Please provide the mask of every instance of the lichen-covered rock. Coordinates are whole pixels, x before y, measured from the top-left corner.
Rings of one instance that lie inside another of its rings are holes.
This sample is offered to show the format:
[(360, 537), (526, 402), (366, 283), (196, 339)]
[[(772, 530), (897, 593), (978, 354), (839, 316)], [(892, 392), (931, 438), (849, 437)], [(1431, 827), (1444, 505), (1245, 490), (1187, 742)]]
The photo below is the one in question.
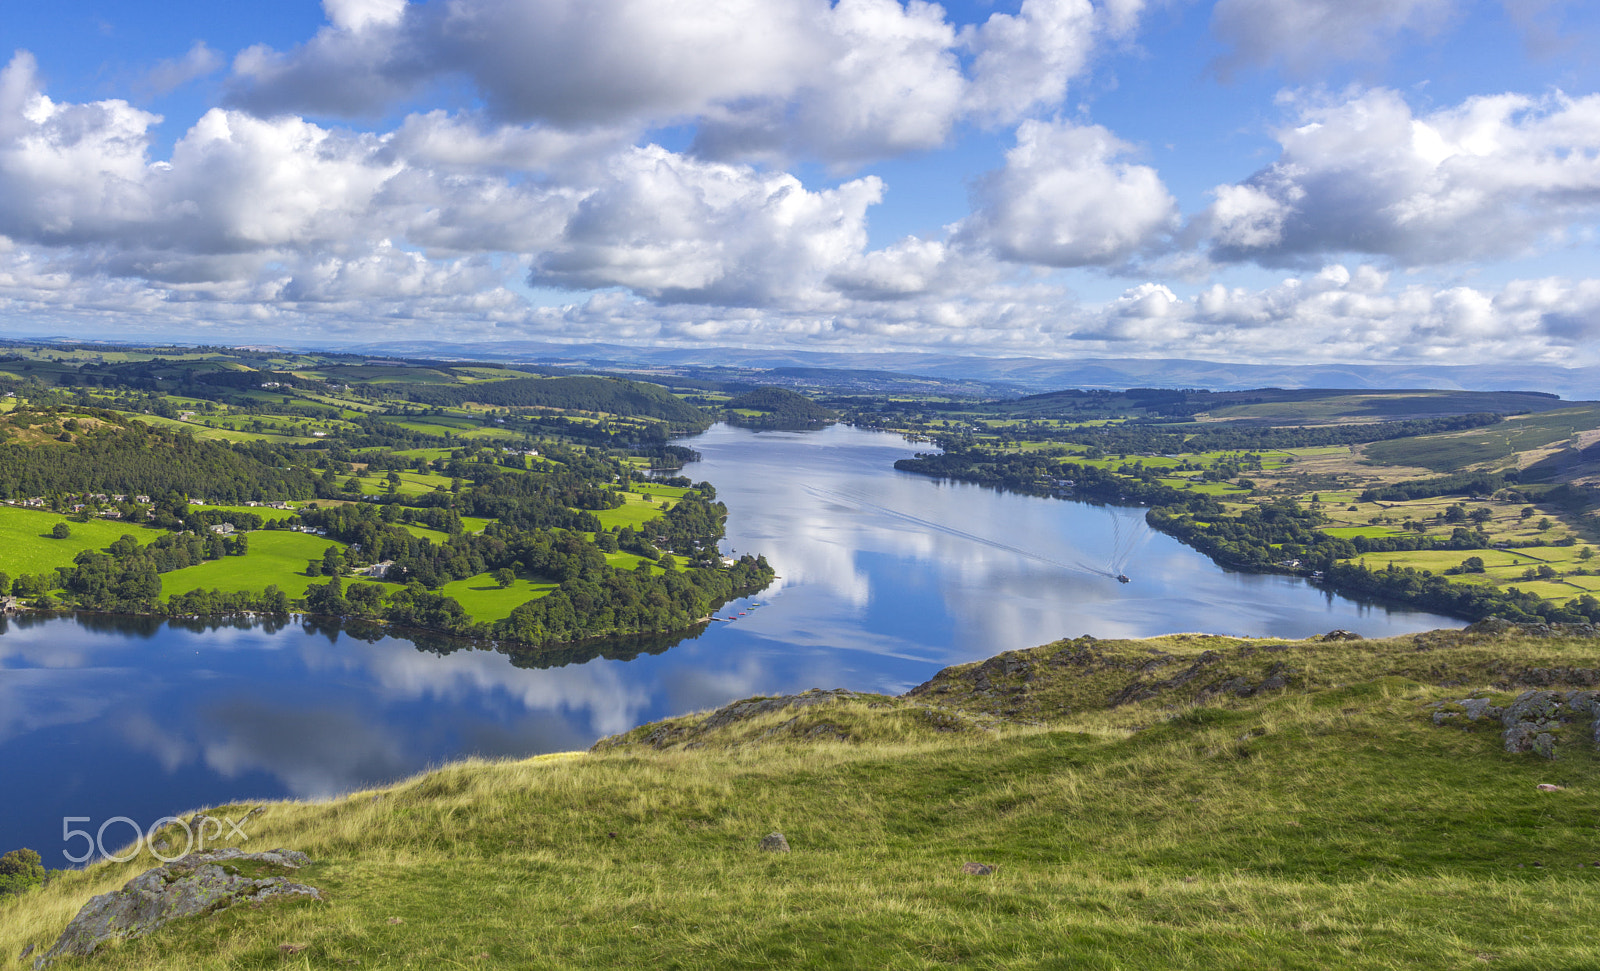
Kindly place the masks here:
[(1321, 636), (1319, 640), (1323, 642), (1352, 641), (1358, 641), (1366, 639), (1361, 635), (1345, 629), (1335, 629)]
[(1501, 707), (1493, 705), (1492, 700), (1488, 698), (1469, 698), (1461, 700), (1459, 704), (1463, 707), (1465, 716), (1470, 721), (1476, 721), (1483, 718), (1499, 719), (1504, 712)]
[(89, 956), (107, 941), (142, 937), (174, 920), (217, 912), (240, 902), (257, 902), (288, 897), (322, 900), (318, 889), (290, 881), (286, 875), (312, 862), (301, 852), (280, 849), (262, 853), (245, 853), (235, 848), (193, 854), (139, 875), (118, 890), (92, 898), (71, 921), (51, 949), (33, 965), (39, 969), (64, 956)]
[(1552, 722), (1560, 719), (1562, 706), (1562, 695), (1557, 692), (1542, 690), (1531, 690), (1523, 693), (1503, 710), (1502, 721), (1508, 728), (1520, 722)]
[(1555, 745), (1556, 741), (1555, 736), (1549, 733), (1539, 733), (1534, 738), (1532, 749), (1535, 753), (1547, 759), (1556, 759)]
[(1531, 751), (1552, 760), (1556, 756), (1554, 731), (1559, 729), (1569, 710), (1564, 707), (1562, 694), (1558, 692), (1535, 690), (1525, 692), (1503, 710), (1501, 720), (1506, 729), (1503, 735), (1505, 750), (1513, 754)]

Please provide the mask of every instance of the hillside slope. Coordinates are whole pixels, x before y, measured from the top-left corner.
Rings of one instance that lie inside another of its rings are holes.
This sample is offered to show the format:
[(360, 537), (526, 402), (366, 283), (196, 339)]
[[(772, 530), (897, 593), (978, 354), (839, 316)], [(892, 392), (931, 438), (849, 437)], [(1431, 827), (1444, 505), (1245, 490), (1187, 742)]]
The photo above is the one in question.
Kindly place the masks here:
[[(84, 965), (101, 968), (436, 967), (927, 968), (1586, 968), (1600, 965), (1591, 919), (1600, 870), (1592, 689), (1600, 685), (1600, 641), (1592, 631), (1488, 627), (1375, 641), (1334, 639), (1292, 642), (1182, 635), (1139, 641), (1071, 640), (950, 669), (901, 698), (838, 691), (752, 700), (635, 729), (582, 754), (454, 765), (391, 787), (317, 804), (273, 803), (250, 822), (248, 849), (300, 849), (317, 861), (296, 878), (321, 889), (327, 901), (233, 908), (106, 950)], [(97, 865), (0, 908), (0, 967), (17, 968), (25, 944), (44, 950), (83, 903), (155, 864), (146, 857), (135, 863)], [(1522, 713), (1554, 740), (1556, 760), (1507, 748), (1505, 723)], [(782, 831), (793, 852), (762, 852), (759, 840)], [(213, 811), (242, 817), (247, 804)]]

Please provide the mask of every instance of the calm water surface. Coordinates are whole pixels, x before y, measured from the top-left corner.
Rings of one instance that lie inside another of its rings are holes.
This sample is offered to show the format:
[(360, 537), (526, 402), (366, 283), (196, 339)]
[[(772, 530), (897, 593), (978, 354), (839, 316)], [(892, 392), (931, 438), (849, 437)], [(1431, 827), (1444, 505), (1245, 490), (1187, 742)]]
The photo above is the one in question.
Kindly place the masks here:
[[(170, 812), (237, 799), (324, 796), (397, 778), (462, 755), (515, 756), (579, 748), (643, 722), (756, 694), (839, 686), (898, 694), (946, 666), (1088, 632), (1104, 638), (1184, 631), (1300, 637), (1344, 626), (1372, 637), (1461, 624), (1432, 614), (1360, 605), (1292, 578), (1229, 573), (1172, 539), (1144, 530), (1141, 512), (1020, 496), (895, 472), (891, 464), (919, 447), (897, 436), (839, 427), (811, 433), (760, 433), (719, 426), (689, 443), (705, 455), (684, 474), (712, 481), (731, 510), (725, 549), (765, 553), (781, 577), (770, 589), (719, 614), (743, 616), (685, 639), (613, 643), (540, 658), (300, 624), (189, 629), (140, 619), (89, 618), (6, 622), (0, 639), (0, 850), (32, 845), (51, 866), (62, 866), (62, 816), (129, 817), (145, 825)], [(1127, 585), (1101, 574), (1125, 553)]]

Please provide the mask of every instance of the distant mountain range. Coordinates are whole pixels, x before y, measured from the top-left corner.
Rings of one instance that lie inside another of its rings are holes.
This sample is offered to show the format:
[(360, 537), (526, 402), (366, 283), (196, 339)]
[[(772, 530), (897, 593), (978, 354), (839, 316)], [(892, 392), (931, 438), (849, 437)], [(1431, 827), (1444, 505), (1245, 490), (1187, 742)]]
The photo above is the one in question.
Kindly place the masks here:
[(882, 353), (823, 352), (781, 348), (679, 347), (642, 347), (608, 344), (561, 344), (528, 341), (483, 343), (396, 341), (325, 348), (347, 352), (434, 358), (453, 358), (613, 368), (677, 366), (728, 366), (742, 368), (805, 368), (884, 371), (956, 381), (986, 382), (1026, 392), (1071, 388), (1107, 388), (1152, 387), (1239, 390), (1265, 387), (1371, 389), (1521, 390), (1551, 393), (1570, 399), (1600, 399), (1600, 367), (1562, 368), (1539, 364), (1445, 365), (1383, 364), (1246, 364), (1177, 359), (1082, 359), (994, 358), (904, 352)]

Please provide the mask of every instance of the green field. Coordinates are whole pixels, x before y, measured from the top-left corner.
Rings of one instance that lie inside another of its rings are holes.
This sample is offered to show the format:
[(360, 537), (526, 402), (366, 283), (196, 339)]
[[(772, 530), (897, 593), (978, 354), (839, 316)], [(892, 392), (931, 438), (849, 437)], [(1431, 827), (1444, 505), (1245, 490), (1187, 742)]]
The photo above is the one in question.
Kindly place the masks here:
[[(103, 549), (125, 534), (134, 535), (143, 545), (161, 533), (134, 524), (95, 518), (83, 523), (72, 521), (60, 514), (0, 505), (0, 570), (15, 578), (24, 574), (44, 573), (60, 566), (71, 566), (76, 555), (87, 549)], [(46, 535), (59, 522), (68, 522), (72, 535), (60, 541)]]
[(1160, 479), (1158, 481), (1173, 488), (1213, 496), (1237, 496), (1246, 494), (1250, 491), (1228, 483), (1220, 482), (1201, 482), (1181, 477), (1169, 477)]
[(1371, 538), (1398, 535), (1400, 531), (1380, 526), (1347, 526), (1343, 527), (1323, 527), (1318, 531), (1334, 537), (1347, 539), (1362, 536)]
[(324, 578), (306, 576), (307, 561), (320, 560), (328, 546), (343, 546), (329, 539), (305, 533), (274, 530), (248, 532), (249, 552), (244, 556), (230, 556), (161, 575), (163, 598), (197, 589), (216, 589), (226, 592), (261, 592), (269, 585), (276, 585), (292, 599), (302, 598), (309, 584), (327, 582)]
[(443, 544), (450, 538), (448, 533), (411, 523), (401, 523), (402, 527), (415, 536), (428, 539), (436, 544)]
[(1456, 566), (1469, 557), (1482, 558), (1487, 568), (1512, 567), (1524, 568), (1530, 566), (1536, 567), (1546, 561), (1511, 550), (1424, 550), (1366, 554), (1356, 559), (1371, 569), (1381, 569), (1392, 561), (1399, 567), (1410, 567), (1441, 572), (1445, 569)]
[[(606, 563), (616, 569), (627, 571), (635, 570), (640, 563), (651, 562), (636, 554), (623, 551), (612, 553), (603, 553)], [(659, 575), (666, 571), (660, 567), (656, 566), (652, 563), (651, 568), (653, 573)]]
[(658, 501), (664, 497), (676, 500), (681, 499), (691, 490), (686, 488), (651, 482), (634, 482), (629, 485), (628, 492), (640, 495), (649, 495), (654, 499)]
[(229, 442), (262, 441), (285, 443), (302, 443), (315, 440), (309, 437), (271, 433), (259, 433), (209, 427), (198, 423), (165, 418), (154, 415), (138, 413), (126, 413), (128, 418), (156, 426), (181, 429), (191, 434), (194, 438)]
[(606, 529), (626, 527), (637, 529), (646, 522), (659, 518), (673, 504), (659, 497), (648, 503), (638, 493), (623, 493), (625, 505), (615, 509), (591, 510)]
[(555, 583), (539, 583), (520, 577), (507, 588), (501, 589), (488, 573), (444, 584), (438, 591), (457, 600), (476, 622), (493, 622), (509, 617), (515, 608), (528, 601), (541, 598), (557, 587)]

